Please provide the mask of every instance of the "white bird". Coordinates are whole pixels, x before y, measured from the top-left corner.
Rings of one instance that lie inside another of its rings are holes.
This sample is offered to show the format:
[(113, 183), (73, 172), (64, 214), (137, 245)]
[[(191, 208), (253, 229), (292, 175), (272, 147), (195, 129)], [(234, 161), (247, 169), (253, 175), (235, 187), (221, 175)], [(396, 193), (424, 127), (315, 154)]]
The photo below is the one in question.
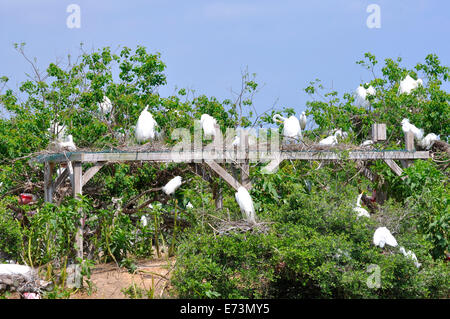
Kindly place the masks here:
[(250, 195), (245, 187), (242, 186), (238, 188), (238, 192), (235, 193), (235, 198), (239, 206), (241, 211), (245, 217), (245, 220), (251, 223), (256, 223), (255, 212), (255, 211), (252, 199)]
[(380, 227), (376, 229), (376, 230), (373, 237), (373, 241), (374, 245), (379, 246), (380, 248), (384, 248), (385, 244), (395, 247), (398, 245), (397, 241), (386, 227)]
[(399, 94), (406, 93), (406, 94), (410, 94), (412, 90), (417, 89), (419, 85), (423, 85), (423, 83), (422, 79), (415, 80), (411, 77), (408, 74), (401, 82), (400, 80), (399, 90)]
[(16, 264), (0, 264), (0, 275), (31, 275), (32, 271), (32, 270), (33, 269), (28, 266)]
[(186, 204), (186, 208), (191, 209), (194, 207), (191, 202), (188, 202), (187, 206)]
[(154, 119), (151, 113), (147, 111), (148, 107), (149, 106), (146, 106), (139, 116), (136, 126), (135, 133), (136, 138), (139, 143), (155, 138), (155, 127), (157, 126), (157, 122)]
[(162, 189), (167, 195), (171, 195), (172, 194), (181, 186), (182, 182), (182, 177), (180, 176), (176, 176), (167, 183)]
[(68, 135), (65, 139), (66, 140), (58, 142), (58, 145), (61, 150), (72, 152), (76, 151), (76, 146), (73, 141), (73, 137), (72, 135)]
[(375, 89), (371, 86), (367, 89), (366, 90), (363, 86), (359, 86), (355, 91), (355, 105), (359, 107), (367, 108), (371, 105), (368, 99), (368, 95), (375, 95), (376, 93)]
[(56, 140), (59, 141), (63, 141), (65, 134), (66, 134), (65, 127), (64, 125), (61, 125), (52, 121), (48, 130), (53, 136), (56, 136)]
[(416, 267), (420, 269), (421, 263), (419, 263), (417, 258), (415, 254), (410, 250), (407, 251), (407, 253), (405, 249), (403, 246), (399, 248), (400, 251), (404, 256), (413, 260)]
[(300, 116), (300, 122), (301, 130), (305, 130), (307, 122), (307, 118), (306, 117), (305, 112), (302, 112)]
[(367, 140), (363, 141), (360, 145), (360, 147), (367, 147), (372, 145), (375, 143), (371, 140)]
[(216, 119), (211, 116), (207, 114), (203, 114), (200, 121), (203, 129), (204, 134), (206, 138), (209, 138), (216, 135), (215, 126), (217, 123)]
[(424, 134), (424, 130), (418, 128), (409, 122), (409, 119), (404, 118), (401, 122), (403, 132), (406, 133), (409, 131), (411, 131), (414, 135), (417, 140), (421, 140), (422, 139)]
[(332, 135), (325, 138), (320, 141), (319, 142), (320, 145), (324, 145), (331, 146), (338, 144), (337, 138), (336, 135)]
[(142, 227), (146, 227), (148, 224), (148, 219), (146, 215), (144, 215), (141, 217), (141, 221)]
[(302, 136), (302, 130), (300, 125), (300, 121), (294, 116), (290, 116), (289, 118), (285, 118), (278, 114), (273, 115), (273, 121), (283, 123), (284, 127), (283, 128), (283, 136), (289, 138), (295, 138), (299, 137), (301, 140)]
[(358, 213), (357, 217), (361, 217), (362, 216), (370, 218), (370, 216), (369, 212), (365, 209), (361, 207), (361, 200), (363, 193), (360, 193), (357, 199), (356, 207), (353, 208), (353, 212), (354, 211)]
[(424, 138), (420, 140), (418, 144), (423, 148), (424, 148), (427, 150), (429, 150), (431, 148), (435, 141), (439, 140), (440, 139), (437, 135), (433, 133), (428, 133)]
[(107, 114), (107, 113), (111, 112), (112, 108), (112, 104), (110, 100), (106, 95), (105, 97), (104, 95), (103, 100), (100, 104), (99, 102), (99, 106), (103, 114)]

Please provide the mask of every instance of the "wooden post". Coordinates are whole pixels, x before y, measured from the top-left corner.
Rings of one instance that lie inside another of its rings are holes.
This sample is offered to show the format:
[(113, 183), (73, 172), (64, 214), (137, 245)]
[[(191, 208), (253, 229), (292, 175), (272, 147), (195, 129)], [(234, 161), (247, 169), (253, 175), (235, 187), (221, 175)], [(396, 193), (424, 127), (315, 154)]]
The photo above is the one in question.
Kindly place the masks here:
[(52, 180), (53, 173), (54, 171), (55, 163), (49, 162), (45, 162), (44, 181), (44, 198), (45, 202), (47, 202), (51, 203), (53, 199), (53, 194), (54, 188)]
[(386, 124), (382, 123), (374, 123), (372, 126), (372, 140), (373, 142), (382, 141), (386, 140)]
[[(82, 195), (82, 187), (83, 183), (82, 178), (82, 162), (73, 162), (73, 177), (74, 181), (73, 186), (73, 195), (76, 199), (80, 195)], [(81, 216), (80, 221), (79, 219), (80, 224), (77, 231), (75, 239), (76, 251), (76, 257), (83, 259), (83, 236), (84, 220), (84, 216)], [(82, 286), (81, 275), (81, 265), (77, 264), (75, 266), (73, 282), (68, 282), (68, 286), (80, 288)]]
[(249, 167), (250, 167), (249, 162), (249, 143), (248, 138), (249, 140), (248, 132), (244, 130), (242, 130), (241, 136), (244, 140), (244, 149), (245, 159), (241, 165), (241, 182), (242, 186), (243, 186), (249, 190), (251, 187)]
[[(414, 152), (415, 150), (414, 140), (414, 136), (413, 132), (409, 131), (406, 133), (405, 134), (405, 147), (408, 152)], [(413, 162), (410, 160), (401, 160), (401, 162), (402, 166), (406, 168), (410, 166)]]

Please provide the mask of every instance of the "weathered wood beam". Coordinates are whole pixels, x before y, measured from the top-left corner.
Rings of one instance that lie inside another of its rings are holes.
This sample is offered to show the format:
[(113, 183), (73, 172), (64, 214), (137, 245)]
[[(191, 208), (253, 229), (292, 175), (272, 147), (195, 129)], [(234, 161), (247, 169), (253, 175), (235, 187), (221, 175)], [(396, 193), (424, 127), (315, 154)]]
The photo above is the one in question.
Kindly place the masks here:
[[(393, 160), (389, 159), (385, 159), (386, 164), (399, 176), (401, 176), (403, 172), (403, 171), (400, 166), (397, 165)], [(403, 176), (402, 179), (403, 180), (407, 177)]]
[(58, 176), (56, 180), (53, 184), (53, 189), (56, 191), (60, 185), (64, 182), (67, 177), (69, 177), (69, 167), (65, 168), (63, 172)]
[(241, 184), (248, 190), (250, 190), (252, 186), (251, 184), (250, 177), (250, 167), (248, 157), (249, 159), (249, 139), (248, 132), (244, 130), (242, 131), (241, 132), (241, 138), (243, 138), (244, 148), (244, 156), (246, 159), (241, 165)]
[(53, 200), (53, 195), (54, 189), (52, 179), (53, 174), (55, 165), (55, 163), (47, 162), (46, 162), (44, 166), (45, 166), (44, 173), (44, 198), (45, 202), (47, 202), (51, 203)]
[(82, 186), (86, 185), (87, 182), (106, 164), (106, 162), (96, 162), (93, 167), (89, 168), (84, 174), (82, 177)]
[(237, 191), (239, 187), (243, 186), (236, 180), (223, 168), (217, 163), (213, 161), (205, 161), (205, 163), (221, 177), (225, 180), (224, 181)]
[[(83, 179), (82, 170), (82, 162), (73, 162), (73, 180), (74, 178), (73, 187), (73, 196), (77, 199), (82, 193), (82, 177)], [(84, 216), (80, 216), (79, 224), (75, 238), (75, 243), (76, 257), (82, 260), (83, 258), (83, 238), (84, 220)], [(81, 269), (79, 264), (75, 265), (74, 281), (67, 283), (69, 287), (75, 287), (79, 288), (82, 286)]]
[[(405, 134), (405, 146), (407, 151), (409, 152), (413, 152), (415, 151), (414, 136), (413, 132), (409, 131), (406, 133)], [(412, 165), (412, 161), (408, 160), (401, 160), (401, 163), (404, 168), (406, 168)]]
[(374, 123), (372, 126), (372, 140), (373, 142), (382, 141), (386, 140), (386, 124), (382, 123)]

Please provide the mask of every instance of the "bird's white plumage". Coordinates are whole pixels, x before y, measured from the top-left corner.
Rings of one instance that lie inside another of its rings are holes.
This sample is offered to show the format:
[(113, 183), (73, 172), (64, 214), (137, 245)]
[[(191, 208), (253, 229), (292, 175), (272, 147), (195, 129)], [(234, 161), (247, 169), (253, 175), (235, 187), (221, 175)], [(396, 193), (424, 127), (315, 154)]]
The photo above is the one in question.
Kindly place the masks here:
[(371, 140), (367, 140), (363, 141), (360, 145), (360, 147), (367, 147), (372, 145), (375, 143)]
[(283, 124), (283, 135), (284, 137), (293, 138), (298, 138), (296, 137), (302, 138), (302, 130), (301, 128), (299, 119), (294, 116), (290, 116), (289, 118), (285, 118), (278, 114), (276, 114), (272, 117), (274, 121), (282, 122)]
[(32, 269), (28, 266), (16, 264), (0, 264), (0, 274), (3, 275), (26, 275), (31, 274)]
[(414, 135), (417, 140), (421, 140), (422, 139), (424, 134), (424, 130), (422, 129), (417, 128), (416, 126), (410, 123), (409, 119), (404, 118), (401, 122), (403, 132), (406, 133), (409, 131), (411, 131)]
[(368, 99), (368, 95), (374, 95), (376, 94), (376, 90), (371, 86), (367, 89), (366, 90), (363, 86), (359, 86), (355, 91), (355, 104), (356, 106), (366, 108), (370, 106), (370, 103)]
[(167, 183), (162, 189), (167, 195), (171, 195), (172, 194), (181, 186), (182, 182), (182, 177), (180, 176), (176, 176)]
[(204, 135), (205, 137), (209, 138), (216, 135), (215, 126), (217, 123), (216, 119), (211, 116), (207, 114), (203, 114), (200, 121), (203, 129)]
[(256, 220), (255, 211), (252, 199), (246, 188), (242, 186), (238, 188), (238, 192), (235, 193), (235, 198), (239, 206), (241, 211), (245, 217), (246, 220), (251, 223), (256, 223)]
[(417, 258), (415, 254), (410, 250), (406, 251), (404, 247), (403, 246), (399, 248), (399, 250), (404, 256), (413, 260), (416, 267), (420, 269), (421, 263), (419, 263)]
[(68, 135), (63, 141), (58, 142), (58, 145), (61, 150), (63, 150), (73, 152), (77, 149), (75, 144), (74, 144), (72, 135)]
[(149, 106), (146, 106), (139, 116), (136, 126), (135, 133), (136, 138), (139, 143), (155, 138), (155, 128), (157, 124), (153, 117), (151, 113), (147, 111), (148, 107)]
[(431, 148), (435, 141), (439, 140), (439, 136), (433, 133), (428, 133), (424, 138), (419, 141), (419, 145), (427, 150), (428, 150)]
[(146, 227), (148, 224), (148, 217), (146, 215), (142, 215), (144, 216), (141, 216), (141, 221), (142, 227)]
[(107, 96), (104, 96), (102, 101), (99, 105), (101, 112), (104, 114), (110, 113), (112, 109), (112, 104), (110, 100)]
[(56, 140), (59, 141), (63, 141), (66, 133), (65, 126), (58, 123), (56, 123), (52, 121), (48, 130), (50, 134), (51, 134), (56, 137)]
[(419, 85), (423, 85), (423, 83), (422, 79), (415, 80), (409, 75), (407, 75), (401, 82), (400, 80), (399, 90), (399, 94), (406, 93), (406, 94), (410, 94), (412, 90), (417, 89)]
[(324, 145), (331, 146), (338, 144), (338, 143), (336, 135), (331, 135), (325, 138), (320, 141), (319, 142), (320, 145)]
[(361, 200), (363, 193), (362, 193), (358, 195), (356, 206), (352, 210), (358, 213), (357, 217), (366, 217), (370, 218), (370, 216), (369, 212), (365, 209), (361, 207)]
[(385, 227), (381, 227), (377, 228), (373, 236), (373, 244), (382, 248), (386, 245), (385, 244), (389, 245), (395, 248), (398, 244), (396, 240), (389, 230)]
[(191, 202), (187, 202), (189, 203), (186, 205), (186, 208), (190, 209), (194, 208), (194, 207)]
[(307, 122), (307, 120), (305, 112), (302, 112), (300, 116), (300, 122), (301, 130), (305, 130)]

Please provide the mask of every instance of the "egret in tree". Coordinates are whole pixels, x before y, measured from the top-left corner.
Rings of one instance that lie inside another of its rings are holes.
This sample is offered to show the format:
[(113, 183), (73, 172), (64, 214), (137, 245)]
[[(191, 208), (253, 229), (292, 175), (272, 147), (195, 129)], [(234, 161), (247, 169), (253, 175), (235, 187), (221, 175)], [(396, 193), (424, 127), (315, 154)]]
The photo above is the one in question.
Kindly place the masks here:
[(177, 189), (181, 186), (182, 182), (182, 177), (180, 176), (176, 176), (167, 183), (162, 189), (167, 195), (171, 195), (174, 194)]
[(356, 216), (360, 217), (362, 216), (370, 218), (370, 216), (369, 212), (365, 209), (361, 207), (361, 199), (363, 195), (363, 192), (358, 196), (356, 205), (353, 209), (353, 211), (357, 212), (359, 214)]
[(148, 106), (146, 106), (139, 116), (136, 126), (135, 133), (136, 138), (139, 143), (141, 143), (151, 139), (155, 139), (155, 127), (157, 126), (157, 122), (154, 119), (151, 113), (146, 110), (148, 110)]
[(412, 90), (416, 89), (420, 86), (418, 85), (423, 85), (423, 83), (422, 79), (415, 80), (409, 75), (407, 75), (401, 82), (400, 80), (399, 90), (399, 94), (406, 93), (406, 94), (410, 94)]
[(398, 244), (396, 240), (391, 233), (386, 227), (380, 227), (376, 229), (376, 230), (373, 237), (373, 241), (374, 245), (381, 247), (379, 248), (384, 248), (385, 244), (389, 245), (395, 248)]
[(73, 137), (72, 135), (68, 135), (65, 139), (64, 141), (58, 142), (58, 145), (61, 150), (72, 152), (76, 151), (76, 146), (73, 141)]
[(283, 124), (283, 135), (285, 138), (294, 139), (298, 137), (298, 138), (302, 139), (302, 130), (300, 125), (300, 121), (294, 116), (290, 116), (289, 118), (285, 118), (278, 114), (276, 114), (272, 117), (274, 122), (278, 122)]
[(306, 115), (305, 112), (302, 112), (300, 116), (300, 122), (301, 130), (304, 131), (306, 127), (307, 121)]
[(403, 132), (406, 133), (410, 131), (412, 132), (417, 140), (421, 140), (422, 139), (424, 134), (424, 130), (422, 129), (417, 128), (417, 127), (410, 123), (409, 119), (404, 118), (401, 122)]
[(247, 222), (255, 224), (256, 220), (255, 211), (252, 199), (246, 188), (242, 186), (238, 188), (238, 192), (235, 193), (235, 198), (239, 206), (242, 213), (243, 213), (244, 217)]
[(403, 246), (399, 248), (400, 251), (404, 256), (413, 260), (416, 267), (420, 269), (421, 263), (419, 263), (417, 258), (415, 254), (410, 250), (406, 251), (404, 247)]
[(355, 105), (359, 107), (368, 108), (370, 105), (368, 98), (369, 95), (374, 95), (376, 94), (376, 90), (371, 86), (367, 89), (366, 90), (363, 86), (359, 86), (355, 91)]
[[(345, 131), (343, 134), (341, 129), (337, 129), (334, 134), (329, 136), (325, 138), (320, 141), (319, 142), (320, 145), (332, 146), (338, 144), (338, 138), (337, 140), (338, 135), (341, 139), (344, 136), (347, 136), (347, 134)], [(345, 135), (344, 134), (345, 132)]]
[(209, 138), (216, 135), (215, 126), (217, 123), (216, 119), (211, 116), (207, 114), (203, 114), (200, 121), (203, 129), (204, 135), (207, 138)]
[(107, 96), (104, 96), (102, 101), (99, 105), (101, 112), (104, 114), (110, 113), (112, 109), (112, 104), (110, 100)]
[(360, 145), (360, 147), (368, 147), (374, 144), (375, 143), (371, 140), (367, 140), (363, 141)]

